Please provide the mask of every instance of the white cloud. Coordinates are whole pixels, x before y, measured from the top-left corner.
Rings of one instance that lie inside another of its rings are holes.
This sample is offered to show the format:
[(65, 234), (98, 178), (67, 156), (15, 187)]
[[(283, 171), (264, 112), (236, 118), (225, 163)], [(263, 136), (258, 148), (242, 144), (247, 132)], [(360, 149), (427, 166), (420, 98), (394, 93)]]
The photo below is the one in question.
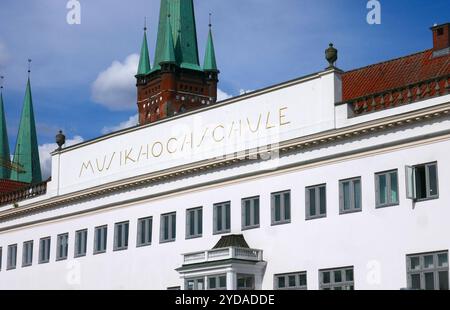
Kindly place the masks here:
[(8, 54), (6, 46), (1, 42), (0, 43), (0, 66), (1, 66), (5, 65), (9, 58), (9, 54)]
[(240, 95), (243, 95), (249, 93), (254, 91), (252, 90), (250, 90), (240, 89), (239, 92)]
[(139, 55), (133, 54), (127, 57), (124, 62), (114, 61), (109, 68), (99, 74), (97, 78), (92, 85), (92, 100), (112, 110), (128, 110), (136, 108), (136, 81), (134, 76), (136, 74), (139, 62)]
[(138, 123), (138, 114), (132, 116), (127, 120), (115, 126), (107, 126), (102, 129), (102, 134), (108, 134), (113, 132), (120, 131), (120, 130), (136, 126)]
[[(58, 146), (54, 143), (50, 143), (48, 144), (44, 144), (39, 146), (39, 155), (41, 163), (41, 169), (43, 180), (47, 180), (51, 175), (51, 157), (50, 153), (56, 150)], [(77, 136), (76, 136), (72, 139), (66, 140), (65, 148), (66, 147), (73, 145), (78, 144), (84, 141), (83, 137)]]
[(228, 99), (232, 97), (233, 97), (233, 96), (225, 92), (220, 89), (217, 89), (217, 101), (223, 101)]

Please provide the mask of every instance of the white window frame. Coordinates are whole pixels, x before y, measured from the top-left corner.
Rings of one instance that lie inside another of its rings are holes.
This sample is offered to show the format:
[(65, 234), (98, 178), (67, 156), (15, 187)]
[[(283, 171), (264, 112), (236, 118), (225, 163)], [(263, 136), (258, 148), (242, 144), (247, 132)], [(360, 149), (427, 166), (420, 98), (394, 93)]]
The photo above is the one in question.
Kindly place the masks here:
[[(227, 274), (225, 273), (226, 274), (222, 274), (207, 276), (206, 283), (206, 289), (209, 290), (227, 290)], [(210, 279), (215, 279), (216, 285), (216, 287), (215, 288), (211, 288), (210, 285)], [(225, 286), (220, 286), (220, 278), (225, 278)]]
[(45, 238), (41, 238), (39, 242), (39, 256), (38, 263), (41, 264), (45, 264), (50, 262), (51, 242), (51, 237), (43, 237)]
[(22, 267), (27, 267), (32, 265), (33, 259), (33, 240), (31, 240), (23, 243), (22, 260)]
[[(242, 230), (246, 230), (255, 229), (260, 227), (260, 213), (261, 209), (260, 204), (260, 196), (253, 196), (255, 197), (251, 197), (242, 199), (241, 204), (241, 211), (242, 215), (241, 218), (242, 226)], [(246, 203), (248, 202), (251, 204), (249, 205), (250, 211), (250, 221), (249, 219), (250, 224), (246, 225), (247, 220), (246, 207)], [(256, 209), (258, 210), (257, 215), (256, 217)], [(258, 202), (257, 204), (255, 203)]]
[[(206, 277), (198, 277), (194, 278), (189, 278), (185, 279), (185, 290), (189, 290), (188, 285), (189, 282), (192, 281), (194, 282), (194, 286), (193, 291), (206, 290), (207, 283), (204, 281), (206, 281)], [(203, 282), (203, 287), (204, 288), (200, 289), (198, 287), (199, 282)]]
[[(277, 192), (271, 194), (271, 224), (272, 226), (288, 224), (291, 223), (292, 215), (292, 207), (291, 209), (292, 202), (291, 204), (292, 199), (291, 190), (287, 190), (283, 191)], [(276, 196), (280, 196), (280, 220), (276, 221), (276, 207), (275, 203), (276, 199)], [(285, 201), (285, 195), (289, 195), (289, 204), (290, 205), (286, 206)], [(287, 213), (286, 210), (290, 210)], [(289, 214), (289, 216), (286, 215)]]
[[(194, 208), (186, 210), (186, 239), (191, 239), (198, 238), (202, 237), (203, 233), (203, 208), (201, 207), (196, 207), (198, 208)], [(193, 230), (194, 228), (194, 232), (195, 233), (191, 234), (191, 218), (192, 214), (194, 218)]]
[[(399, 204), (399, 196), (400, 198), (399, 189), (399, 178), (398, 169), (392, 169), (394, 170), (383, 171), (385, 172), (380, 172), (375, 174), (375, 192), (376, 198), (375, 200), (376, 204), (376, 208), (383, 208), (387, 207), (398, 206)], [(381, 203), (380, 200), (380, 179), (381, 176), (386, 176), (387, 198), (385, 203)], [(391, 178), (392, 174), (396, 174), (397, 184), (396, 183), (397, 189), (397, 201), (392, 201), (392, 180)]]
[[(327, 188), (326, 184), (321, 184), (319, 185), (318, 185), (306, 187), (305, 192), (305, 206), (306, 220), (310, 220), (323, 218), (327, 217)], [(320, 191), (323, 187), (325, 191), (325, 213), (321, 214), (321, 202)], [(315, 215), (311, 215), (311, 210), (310, 191), (314, 189), (315, 200), (315, 204), (314, 208), (316, 213)]]
[[(363, 189), (362, 188), (362, 178), (360, 177), (349, 178), (351, 179), (340, 180), (339, 183), (339, 204), (340, 214), (342, 215), (352, 213), (362, 212), (363, 197), (362, 193)], [(350, 183), (350, 209), (346, 210), (345, 211), (344, 200), (344, 183)], [(356, 208), (355, 203), (355, 183), (358, 181), (360, 185), (360, 204), (359, 208)]]
[[(231, 201), (226, 202), (218, 203), (217, 203), (213, 205), (213, 234), (216, 235), (224, 234), (232, 232), (231, 231)], [(220, 206), (221, 208), (221, 228), (220, 230), (218, 226), (219, 222), (219, 212), (218, 210)], [(227, 213), (229, 216), (229, 223), (227, 223)], [(229, 227), (227, 227), (227, 224), (229, 224)]]
[[(171, 213), (162, 214), (160, 220), (160, 243), (166, 243), (175, 242), (176, 240), (176, 212), (169, 212)], [(167, 223), (168, 227), (167, 226), (168, 233), (168, 237), (166, 240), (165, 235), (165, 220), (166, 216), (168, 219)]]

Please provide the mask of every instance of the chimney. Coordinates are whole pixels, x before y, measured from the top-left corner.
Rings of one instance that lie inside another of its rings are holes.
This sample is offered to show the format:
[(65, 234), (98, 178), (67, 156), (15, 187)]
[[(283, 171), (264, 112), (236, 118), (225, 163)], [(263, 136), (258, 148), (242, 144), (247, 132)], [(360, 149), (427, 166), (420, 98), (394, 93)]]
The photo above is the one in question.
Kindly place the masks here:
[(445, 55), (450, 53), (450, 23), (445, 23), (447, 24), (436, 25), (431, 28), (431, 29), (433, 33), (433, 47), (434, 55), (435, 57)]

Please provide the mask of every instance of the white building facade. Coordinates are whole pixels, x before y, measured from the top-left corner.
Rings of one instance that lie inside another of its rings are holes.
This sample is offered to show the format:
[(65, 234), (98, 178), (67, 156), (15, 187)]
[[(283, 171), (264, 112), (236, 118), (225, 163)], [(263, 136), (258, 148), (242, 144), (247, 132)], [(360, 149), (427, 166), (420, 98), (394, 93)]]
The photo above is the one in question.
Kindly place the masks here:
[(310, 289), (400, 290), (405, 288), (420, 289), (449, 289), (448, 266), (450, 202), (450, 163), (446, 160), (450, 149), (450, 95), (446, 75), (436, 96), (421, 97), (391, 108), (355, 115), (351, 103), (343, 100), (342, 72), (333, 67), (324, 71), (251, 93), (151, 124), (128, 129), (52, 153), (52, 178), (45, 194), (0, 207), (0, 289)]

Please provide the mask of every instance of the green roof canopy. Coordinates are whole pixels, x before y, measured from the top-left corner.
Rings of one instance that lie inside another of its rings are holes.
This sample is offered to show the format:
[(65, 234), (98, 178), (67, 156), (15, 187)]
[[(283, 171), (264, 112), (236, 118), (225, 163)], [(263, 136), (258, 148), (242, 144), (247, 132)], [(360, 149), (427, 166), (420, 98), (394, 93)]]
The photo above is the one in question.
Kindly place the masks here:
[[(182, 68), (186, 68), (200, 71), (202, 70), (199, 64), (198, 48), (194, 9), (193, 0), (161, 0), (159, 23), (155, 57), (154, 66), (153, 71), (161, 69), (159, 65), (165, 57), (165, 50), (167, 45), (166, 41), (168, 38), (167, 33), (169, 25), (171, 25), (172, 37), (174, 44), (176, 63)], [(170, 23), (167, 23), (168, 16), (170, 16)]]
[(146, 31), (144, 31), (144, 35), (141, 49), (139, 65), (137, 75), (145, 75), (151, 71), (151, 68), (149, 54), (147, 40)]
[(24, 172), (20, 173), (16, 171), (12, 171), (11, 176), (11, 180), (27, 183), (38, 183), (42, 182), (42, 178), (39, 155), (33, 107), (30, 79), (28, 79), (19, 129), (13, 162), (21, 165)]
[(212, 31), (210, 28), (208, 36), (206, 51), (205, 50), (204, 68), (203, 66), (204, 71), (218, 71), (217, 66), (215, 54), (214, 44), (213, 41)]
[[(10, 160), (10, 151), (7, 131), (6, 120), (2, 93), (0, 91), (0, 161), (7, 164)], [(10, 179), (10, 170), (0, 164), (0, 179)]]

